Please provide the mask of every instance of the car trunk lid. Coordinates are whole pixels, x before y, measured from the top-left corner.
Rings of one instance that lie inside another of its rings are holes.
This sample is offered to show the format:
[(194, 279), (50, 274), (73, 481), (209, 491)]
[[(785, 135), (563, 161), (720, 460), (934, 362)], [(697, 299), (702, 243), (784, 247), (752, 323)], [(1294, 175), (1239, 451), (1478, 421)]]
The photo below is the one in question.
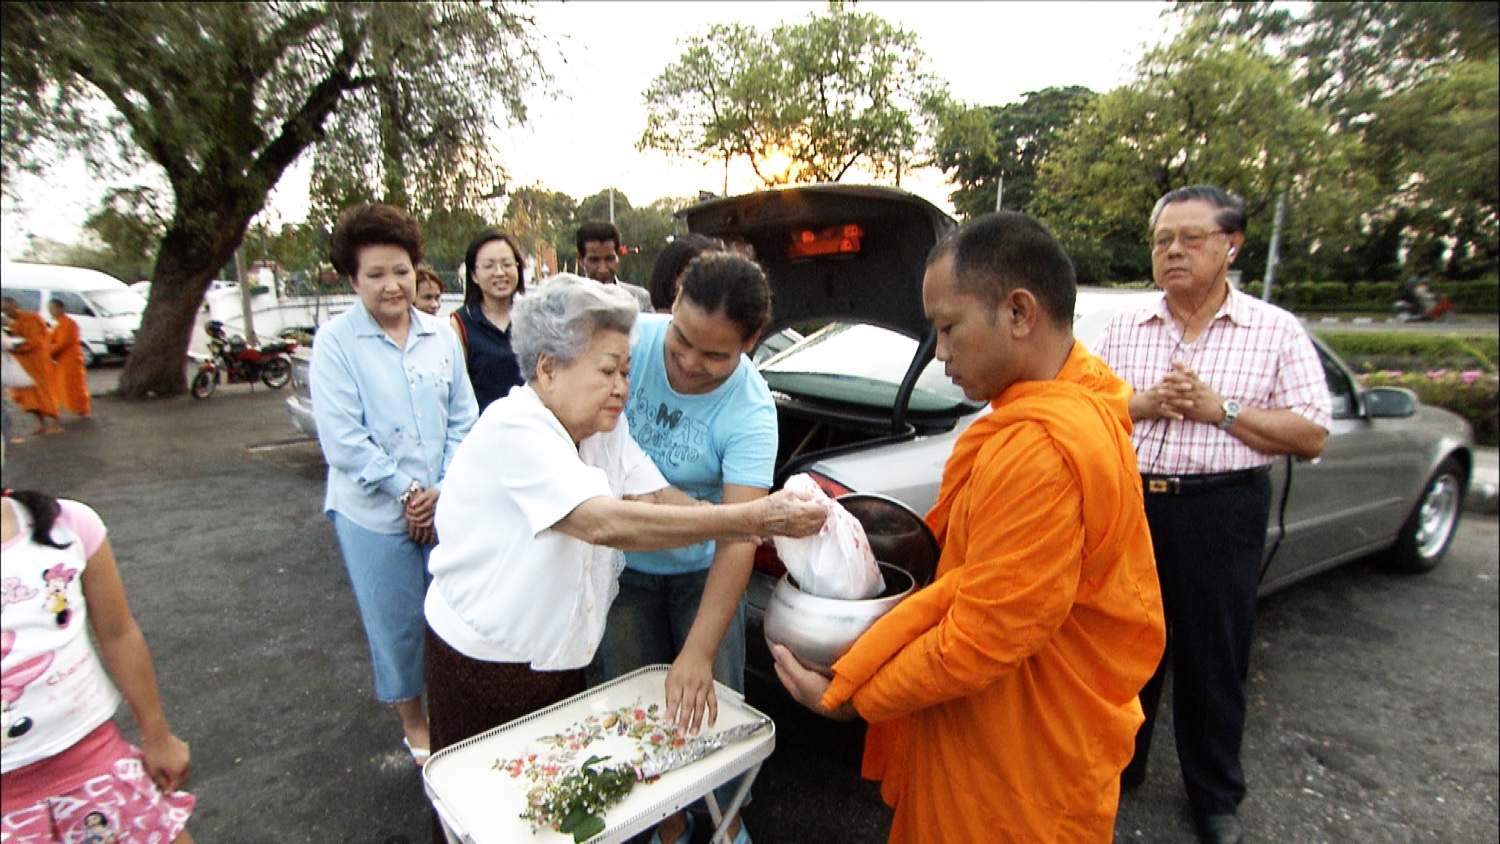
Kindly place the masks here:
[(862, 322), (880, 326), (919, 340), (928, 332), (920, 295), (927, 254), (956, 224), (948, 215), (919, 196), (894, 188), (832, 184), (779, 189), (698, 203), (680, 212), (692, 232), (733, 242), (741, 240), (753, 246), (755, 259), (765, 268), (773, 290), (773, 321), (765, 333), (770, 335), (784, 328), (831, 321)]

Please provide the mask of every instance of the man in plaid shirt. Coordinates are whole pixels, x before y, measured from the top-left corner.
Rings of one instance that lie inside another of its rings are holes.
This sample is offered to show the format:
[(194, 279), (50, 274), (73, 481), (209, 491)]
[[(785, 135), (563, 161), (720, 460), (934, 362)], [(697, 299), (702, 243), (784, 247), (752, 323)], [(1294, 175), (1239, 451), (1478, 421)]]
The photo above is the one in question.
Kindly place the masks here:
[(1146, 719), (1137, 736), (1135, 758), (1121, 777), (1126, 789), (1142, 782), (1165, 670), (1170, 660), (1174, 676), (1174, 733), (1184, 781), (1203, 842), (1239, 842), (1242, 834), (1235, 812), (1247, 792), (1239, 759), (1245, 712), (1245, 684), (1271, 497), (1268, 468), (1280, 454), (1312, 459), (1322, 452), (1331, 418), (1331, 403), (1318, 353), (1295, 316), (1231, 288), (1226, 275), (1243, 243), (1246, 218), (1242, 200), (1215, 186), (1189, 186), (1162, 196), (1151, 215), (1152, 274), (1165, 295), (1155, 305), (1115, 315), (1104, 331), (1095, 350), (1136, 391), (1129, 408), (1167, 622), (1167, 656), (1140, 695)]

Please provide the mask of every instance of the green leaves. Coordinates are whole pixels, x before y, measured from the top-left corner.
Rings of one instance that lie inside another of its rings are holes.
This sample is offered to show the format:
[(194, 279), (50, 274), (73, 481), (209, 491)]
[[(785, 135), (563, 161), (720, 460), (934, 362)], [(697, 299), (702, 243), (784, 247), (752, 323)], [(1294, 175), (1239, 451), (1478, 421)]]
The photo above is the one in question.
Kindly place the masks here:
[(544, 785), (520, 817), (532, 822), (535, 829), (548, 824), (559, 832), (572, 835), (576, 843), (586, 841), (605, 830), (604, 812), (623, 801), (630, 793), (636, 782), (635, 770), (629, 765), (603, 766), (609, 757), (591, 756), (575, 769), (569, 769)]
[(739, 25), (713, 27), (660, 74), (646, 90), (647, 126), (637, 146), (661, 150), (671, 155), (723, 160), (745, 159), (765, 185), (839, 180), (857, 166), (878, 177), (910, 168), (934, 130), (934, 118), (943, 101), (944, 84), (925, 71), (925, 58), (914, 36), (874, 14), (856, 13), (834, 3), (826, 13), (811, 15), (805, 22), (782, 25), (767, 33)]
[[(95, 164), (135, 154), (158, 166), (172, 190), (171, 213), (161, 237), (152, 278), (154, 291), (120, 386), (125, 397), (170, 396), (186, 391), (181, 363), (200, 292), (230, 257), (286, 168), (315, 144), (314, 207), (326, 220), (345, 203), (386, 196), (407, 205), (420, 216), (436, 209), (472, 209), (502, 170), (489, 156), (483, 132), (502, 120), (521, 119), (523, 94), (547, 81), (532, 45), (530, 19), (504, 2), (7, 3), (0, 21), (0, 89), (5, 173), (45, 168), (51, 148), (97, 150)], [(122, 229), (106, 212), (96, 221), (107, 230)]]
[(1004, 208), (1033, 213), (1039, 163), (1056, 148), (1058, 137), (1096, 95), (1085, 88), (1074, 86), (1027, 93), (1020, 102), (1002, 106), (988, 106), (952, 110), (943, 117), (935, 161), (960, 187), (951, 197), (958, 212), (967, 218), (994, 211), (998, 179), (1004, 179)]

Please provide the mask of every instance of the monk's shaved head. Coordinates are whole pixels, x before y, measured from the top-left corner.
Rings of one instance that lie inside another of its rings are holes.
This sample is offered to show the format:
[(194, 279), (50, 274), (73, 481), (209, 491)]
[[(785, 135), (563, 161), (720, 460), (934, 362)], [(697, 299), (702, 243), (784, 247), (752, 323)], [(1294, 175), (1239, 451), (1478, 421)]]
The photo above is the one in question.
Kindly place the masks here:
[(1018, 286), (1029, 291), (1038, 299), (1053, 324), (1071, 329), (1077, 288), (1073, 263), (1049, 231), (1029, 216), (1013, 212), (1000, 212), (980, 217), (962, 226), (935, 246), (927, 260), (928, 268), (951, 255), (958, 290), (976, 296), (993, 305)]

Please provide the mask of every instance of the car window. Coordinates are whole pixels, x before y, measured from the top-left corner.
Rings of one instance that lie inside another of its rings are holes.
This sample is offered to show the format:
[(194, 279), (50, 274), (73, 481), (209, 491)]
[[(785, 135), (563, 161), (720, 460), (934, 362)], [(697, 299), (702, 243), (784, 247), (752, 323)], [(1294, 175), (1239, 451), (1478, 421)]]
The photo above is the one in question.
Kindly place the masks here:
[(117, 316), (139, 314), (145, 310), (145, 300), (138, 294), (127, 289), (121, 290), (100, 290), (90, 291), (85, 295), (93, 303), (103, 316)]
[(15, 299), (20, 310), (38, 313), (41, 309), (41, 295), (39, 290), (32, 289), (7, 287), (3, 289), (4, 295)]
[(55, 291), (50, 295), (49, 300), (56, 300), (62, 302), (66, 313), (75, 316), (94, 316), (93, 311), (79, 294), (68, 291)]
[(1324, 372), (1328, 388), (1332, 401), (1332, 418), (1348, 418), (1353, 416), (1355, 411), (1354, 390), (1349, 378), (1342, 368), (1335, 363), (1324, 349), (1320, 347), (1317, 349)]
[[(772, 390), (798, 397), (832, 401), (872, 408), (893, 409), (900, 383), (917, 350), (918, 341), (875, 325), (833, 322), (760, 365), (760, 371)], [(918, 379), (908, 408), (914, 412), (966, 411), (978, 408), (945, 376), (941, 362), (930, 361)]]

